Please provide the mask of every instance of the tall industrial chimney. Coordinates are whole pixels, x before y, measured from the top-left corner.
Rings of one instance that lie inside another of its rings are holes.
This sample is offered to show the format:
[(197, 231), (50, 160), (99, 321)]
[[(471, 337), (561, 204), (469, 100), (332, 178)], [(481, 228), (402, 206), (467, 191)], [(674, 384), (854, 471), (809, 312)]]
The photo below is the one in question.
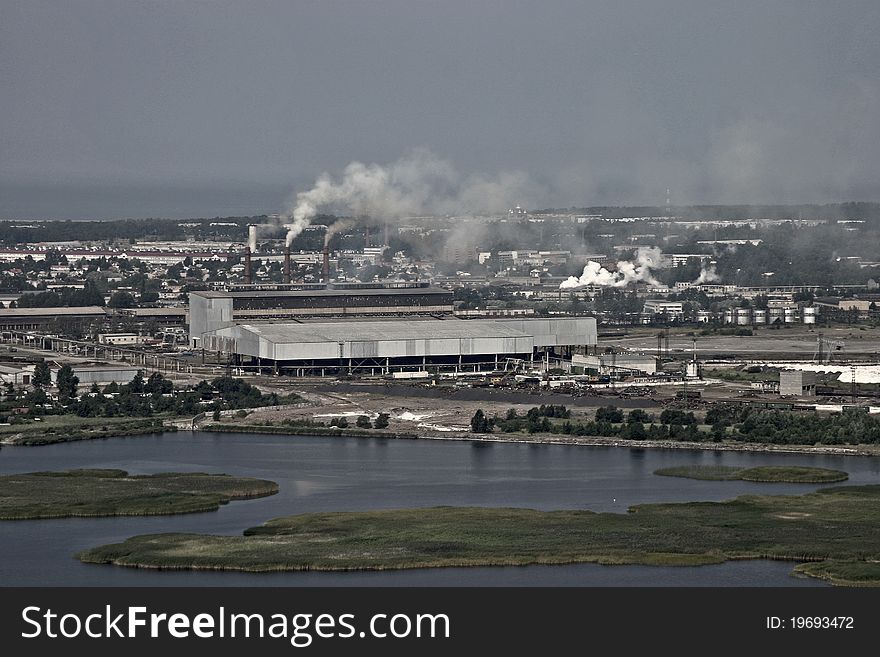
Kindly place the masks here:
[(283, 281), (286, 285), (291, 283), (291, 251), (289, 246), (285, 246), (284, 251), (283, 274)]
[(322, 277), (324, 283), (329, 283), (330, 274), (329, 255), (329, 245), (325, 243), (323, 250), (323, 256)]
[(245, 265), (244, 278), (245, 284), (252, 284), (252, 272), (251, 255), (251, 251), (250, 247), (246, 247), (245, 252)]
[(247, 244), (245, 252), (245, 283), (250, 284), (253, 282), (251, 257), (252, 253), (256, 251), (257, 241), (257, 226), (254, 224), (248, 224), (248, 233)]

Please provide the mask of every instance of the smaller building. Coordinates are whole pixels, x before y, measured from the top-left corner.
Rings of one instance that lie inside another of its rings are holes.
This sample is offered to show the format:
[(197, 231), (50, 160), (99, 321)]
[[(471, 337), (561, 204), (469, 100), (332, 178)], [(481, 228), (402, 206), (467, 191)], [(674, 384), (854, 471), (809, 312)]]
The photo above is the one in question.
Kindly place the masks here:
[[(135, 376), (139, 370), (133, 367), (121, 365), (106, 365), (104, 366), (73, 366), (73, 373), (79, 380), (78, 384), (81, 390), (85, 390), (93, 384), (104, 385), (109, 384), (114, 382), (121, 385), (129, 383)], [(57, 370), (52, 370), (52, 380), (54, 385), (57, 374)]]
[(614, 374), (618, 375), (631, 374), (654, 375), (657, 371), (657, 360), (654, 356), (645, 354), (634, 354), (627, 353), (619, 354), (582, 355), (576, 353), (572, 357), (572, 366), (584, 368), (586, 370), (595, 370), (601, 374)]
[(31, 386), (33, 374), (35, 369), (35, 365), (22, 365), (4, 364), (0, 366), (0, 383), (5, 384), (11, 384), (17, 387)]
[(128, 346), (141, 344), (143, 340), (142, 336), (134, 333), (115, 333), (111, 334), (98, 334), (98, 341), (100, 344), (120, 346)]
[(671, 319), (682, 317), (684, 313), (683, 302), (674, 302), (656, 299), (647, 299), (644, 304), (643, 313), (650, 315), (655, 315), (660, 314), (665, 315)]
[(817, 378), (815, 372), (796, 370), (780, 370), (779, 393), (782, 396), (811, 397), (816, 395), (816, 382)]

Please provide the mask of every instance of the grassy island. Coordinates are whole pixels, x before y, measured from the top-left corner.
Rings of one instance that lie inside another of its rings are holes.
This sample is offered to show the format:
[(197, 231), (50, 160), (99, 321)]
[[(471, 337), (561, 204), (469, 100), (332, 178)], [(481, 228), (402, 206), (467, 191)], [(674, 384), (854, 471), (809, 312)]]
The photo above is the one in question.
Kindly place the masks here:
[(87, 550), (77, 555), (83, 562), (163, 569), (199, 569), (253, 571), (338, 570), (580, 563), (670, 565), (698, 565), (722, 562), (729, 559), (765, 558), (819, 562), (798, 572), (847, 584), (859, 574), (859, 584), (880, 585), (880, 569), (870, 562), (880, 558), (880, 485), (825, 488), (805, 495), (773, 496), (746, 495), (729, 501), (638, 505), (623, 514), (582, 511), (541, 511), (511, 508), (461, 508), (457, 507), (307, 514), (279, 518), (246, 530), (242, 536), (166, 534), (136, 536), (123, 542)]
[(0, 520), (20, 520), (53, 518), (133, 515), (158, 515), (213, 511), (232, 500), (267, 496), (279, 492), (276, 482), (249, 478), (200, 473), (167, 473), (133, 476), (122, 470), (97, 470), (93, 469), (34, 473), (0, 476)]
[(848, 480), (848, 473), (837, 470), (813, 467), (789, 466), (765, 466), (748, 468), (744, 467), (726, 466), (689, 465), (664, 468), (653, 471), (657, 475), (704, 480), (738, 480), (767, 483), (834, 483)]

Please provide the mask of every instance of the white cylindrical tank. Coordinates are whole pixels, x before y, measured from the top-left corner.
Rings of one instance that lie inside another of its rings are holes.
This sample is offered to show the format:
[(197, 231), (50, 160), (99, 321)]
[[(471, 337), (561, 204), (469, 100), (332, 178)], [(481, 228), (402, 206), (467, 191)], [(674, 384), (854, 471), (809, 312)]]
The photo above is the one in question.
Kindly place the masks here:
[(724, 324), (733, 324), (735, 320), (735, 315), (733, 309), (728, 309), (724, 311)]
[(768, 323), (772, 324), (783, 321), (783, 309), (778, 307), (768, 308)]
[(753, 309), (752, 318), (753, 323), (757, 325), (762, 325), (767, 323), (767, 309)]
[(710, 323), (712, 320), (712, 311), (700, 310), (697, 314), (697, 319), (699, 323)]
[(786, 324), (791, 323), (795, 323), (799, 320), (800, 316), (799, 309), (797, 308), (784, 308), (784, 321)]
[(810, 306), (812, 307), (803, 307), (803, 324), (815, 324), (817, 321), (818, 312), (818, 308)]

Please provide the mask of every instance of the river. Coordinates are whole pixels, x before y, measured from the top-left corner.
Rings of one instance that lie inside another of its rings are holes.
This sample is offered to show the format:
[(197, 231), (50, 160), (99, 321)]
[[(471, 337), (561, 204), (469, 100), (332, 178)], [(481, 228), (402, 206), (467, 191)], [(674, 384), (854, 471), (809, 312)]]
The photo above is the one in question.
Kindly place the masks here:
[(121, 468), (137, 475), (169, 471), (197, 471), (258, 477), (279, 482), (280, 494), (268, 498), (232, 502), (216, 512), (170, 516), (14, 521), (0, 521), (0, 584), (7, 586), (168, 586), (352, 586), (534, 585), (543, 586), (817, 586), (817, 581), (789, 576), (793, 563), (754, 560), (699, 567), (668, 567), (577, 565), (330, 573), (324, 572), (280, 573), (167, 572), (82, 564), (71, 556), (80, 549), (122, 540), (134, 534), (173, 532), (233, 534), (277, 516), (308, 512), (450, 505), (512, 506), (549, 510), (585, 508), (598, 511), (624, 512), (628, 506), (639, 503), (728, 499), (744, 493), (804, 493), (818, 487), (810, 485), (701, 481), (652, 475), (657, 468), (690, 464), (737, 465), (808, 465), (849, 471), (851, 484), (880, 483), (880, 458), (830, 455), (783, 454), (437, 441), (314, 437), (180, 432), (161, 435), (66, 443), (39, 447), (4, 447), (0, 452), (0, 474), (79, 468)]

